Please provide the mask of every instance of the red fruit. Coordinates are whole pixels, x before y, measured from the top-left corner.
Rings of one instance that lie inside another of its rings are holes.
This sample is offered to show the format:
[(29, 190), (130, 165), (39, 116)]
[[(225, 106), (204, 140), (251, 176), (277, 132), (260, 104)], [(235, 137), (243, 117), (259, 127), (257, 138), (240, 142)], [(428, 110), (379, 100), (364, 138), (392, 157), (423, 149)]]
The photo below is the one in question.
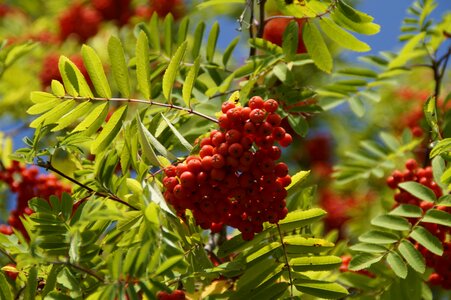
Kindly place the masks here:
[(180, 180), (182, 187), (191, 188), (195, 187), (196, 185), (196, 177), (193, 173), (189, 171), (184, 171), (180, 176)]
[(272, 113), (267, 116), (266, 122), (270, 123), (273, 127), (279, 126), (281, 123), (282, 119), (278, 114)]
[(17, 271), (11, 271), (13, 270), (9, 271), (10, 270), (4, 271), (6, 275), (12, 279), (14, 282), (18, 276), (19, 273), (16, 268), (16, 266), (17, 265), (13, 264), (10, 263), (5, 266), (8, 267), (9, 267), (16, 270)]
[(286, 133), (284, 137), (280, 140), (279, 139), (279, 143), (282, 147), (286, 147), (291, 144), (293, 140), (291, 135), (287, 133)]
[(412, 171), (418, 168), (418, 164), (415, 159), (409, 159), (405, 164), (406, 168), (411, 171)]
[(263, 107), (268, 113), (272, 113), (276, 111), (278, 107), (278, 104), (276, 100), (272, 99), (267, 99), (269, 100), (266, 100)]
[(264, 106), (264, 100), (259, 96), (253, 96), (249, 101), (248, 105), (251, 110), (258, 109), (262, 109)]
[[(276, 18), (266, 21), (265, 23), (263, 35), (263, 39), (267, 40), (281, 47), (282, 43), (283, 34), (288, 24), (293, 20), (288, 18)], [(305, 53), (307, 52), (302, 36), (302, 30), (303, 26), (306, 21), (305, 19), (295, 19), (299, 27), (298, 36), (298, 42), (297, 53)]]
[(227, 143), (231, 144), (239, 142), (241, 138), (241, 134), (238, 130), (234, 129), (230, 129), (232, 130), (227, 131), (225, 135), (225, 140), (226, 138)]
[(222, 112), (225, 113), (231, 109), (236, 107), (237, 106), (233, 103), (228, 101), (222, 104)]
[(265, 118), (265, 113), (263, 110), (256, 108), (251, 111), (249, 117), (252, 123), (257, 124), (263, 122)]
[(243, 153), (243, 146), (241, 144), (237, 143), (233, 143), (233, 144), (229, 146), (228, 151), (231, 156), (235, 158), (240, 158)]
[(199, 156), (202, 158), (208, 156), (212, 156), (214, 153), (214, 147), (210, 145), (206, 145), (202, 147), (199, 153)]
[(274, 169), (276, 177), (284, 177), (288, 175), (288, 167), (285, 163), (281, 162), (277, 164)]

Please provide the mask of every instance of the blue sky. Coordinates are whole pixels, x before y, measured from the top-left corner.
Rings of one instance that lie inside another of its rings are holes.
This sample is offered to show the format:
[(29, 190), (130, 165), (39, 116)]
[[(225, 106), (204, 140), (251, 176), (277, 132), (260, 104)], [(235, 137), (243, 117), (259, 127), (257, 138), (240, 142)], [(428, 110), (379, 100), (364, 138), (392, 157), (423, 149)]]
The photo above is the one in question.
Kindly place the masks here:
[[(407, 10), (413, 1), (409, 0), (363, 0), (357, 8), (367, 13), (375, 18), (375, 22), (382, 26), (379, 34), (372, 36), (365, 36), (360, 38), (371, 45), (372, 49), (371, 53), (374, 54), (380, 51), (389, 50), (395, 50), (402, 45), (400, 44), (397, 39), (400, 33), (400, 29), (402, 22), (406, 15)], [(443, 13), (451, 10), (451, 0), (437, 0), (438, 5), (431, 17), (438, 21)]]

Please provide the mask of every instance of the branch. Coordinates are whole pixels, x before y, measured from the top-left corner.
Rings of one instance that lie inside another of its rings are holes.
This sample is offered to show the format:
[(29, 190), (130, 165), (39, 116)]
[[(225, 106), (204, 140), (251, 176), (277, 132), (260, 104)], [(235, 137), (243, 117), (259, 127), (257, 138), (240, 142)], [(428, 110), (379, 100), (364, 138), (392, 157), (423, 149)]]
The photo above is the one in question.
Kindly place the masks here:
[(163, 107), (170, 109), (174, 109), (187, 112), (194, 115), (198, 116), (213, 122), (217, 123), (218, 121), (217, 119), (196, 111), (191, 108), (187, 108), (171, 104), (158, 102), (151, 100), (147, 100), (127, 98), (116, 98), (86, 97), (78, 97), (68, 95), (60, 97), (58, 97), (62, 100), (90, 101), (106, 101), (125, 102), (145, 104), (152, 106), (153, 105)]
[(85, 189), (91, 193), (98, 196), (111, 199), (117, 202), (127, 206), (133, 210), (137, 210), (139, 209), (130, 204), (126, 202), (117, 196), (113, 194), (111, 194), (100, 192), (94, 190), (90, 187), (65, 174), (61, 171), (53, 167), (51, 163), (47, 161), (48, 162), (38, 162), (36, 165), (47, 170), (53, 171), (54, 172), (66, 179), (81, 187)]
[(287, 269), (288, 269), (289, 280), (290, 284), (290, 298), (293, 299), (293, 281), (291, 271), (291, 267), (290, 267), (286, 249), (285, 245), (283, 241), (283, 236), (280, 227), (279, 223), (276, 223), (280, 239), (282, 246), (283, 251)]
[(14, 258), (5, 250), (4, 251), (1, 247), (0, 249), (0, 253), (1, 253), (5, 256), (14, 264), (16, 264), (16, 262)]
[(335, 8), (337, 4), (338, 0), (333, 0), (331, 3), (324, 12), (316, 15), (312, 17), (305, 17), (299, 18), (294, 16), (278, 15), (273, 16), (269, 17), (264, 21), (267, 22), (272, 19), (282, 18), (295, 20), (299, 20), (303, 19), (307, 20), (310, 19), (321, 18), (331, 13)]

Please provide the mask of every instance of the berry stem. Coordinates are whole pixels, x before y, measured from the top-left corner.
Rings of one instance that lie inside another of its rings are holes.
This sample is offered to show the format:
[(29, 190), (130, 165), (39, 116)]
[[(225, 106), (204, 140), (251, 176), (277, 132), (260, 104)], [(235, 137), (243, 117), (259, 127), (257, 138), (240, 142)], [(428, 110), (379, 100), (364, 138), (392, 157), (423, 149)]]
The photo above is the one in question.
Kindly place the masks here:
[(288, 270), (289, 281), (290, 285), (290, 298), (293, 299), (293, 281), (291, 271), (291, 267), (290, 267), (287, 253), (285, 245), (283, 240), (283, 236), (281, 231), (279, 223), (276, 223), (280, 239), (281, 242), (284, 255), (286, 266)]
[(86, 97), (77, 97), (69, 95), (65, 95), (67, 96), (58, 97), (62, 100), (90, 101), (106, 101), (125, 102), (145, 104), (152, 106), (153, 105), (187, 112), (189, 113), (203, 118), (216, 123), (218, 122), (218, 120), (205, 114), (196, 111), (191, 108), (187, 108), (171, 104), (158, 102), (151, 100), (147, 100), (127, 98), (116, 98)]
[(48, 161), (46, 162), (38, 162), (36, 165), (47, 170), (54, 172), (59, 175), (66, 179), (83, 188), (95, 195), (106, 198), (109, 198), (115, 201), (127, 206), (133, 210), (137, 210), (139, 209), (130, 204), (126, 202), (117, 196), (113, 194), (100, 192), (94, 190), (88, 186), (65, 174), (61, 171), (57, 169)]

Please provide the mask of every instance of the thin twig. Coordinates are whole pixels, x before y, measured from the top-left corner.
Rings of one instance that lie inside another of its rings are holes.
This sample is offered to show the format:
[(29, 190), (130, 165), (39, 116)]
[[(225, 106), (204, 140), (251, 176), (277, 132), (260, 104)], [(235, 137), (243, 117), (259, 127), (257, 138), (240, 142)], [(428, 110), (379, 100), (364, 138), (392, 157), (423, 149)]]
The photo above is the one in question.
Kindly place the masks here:
[(60, 99), (65, 100), (88, 101), (106, 101), (125, 102), (145, 104), (152, 106), (153, 105), (163, 107), (170, 109), (174, 109), (187, 112), (189, 113), (203, 118), (216, 123), (219, 121), (214, 118), (194, 110), (191, 108), (187, 108), (167, 103), (158, 102), (151, 100), (147, 100), (127, 98), (116, 98), (86, 97), (78, 97), (68, 95), (60, 97)]
[(320, 19), (326, 15), (332, 13), (332, 11), (336, 6), (338, 1), (336, 0), (335, 0), (331, 2), (331, 3), (325, 11), (312, 17), (305, 17), (299, 18), (294, 16), (278, 15), (272, 16), (265, 19), (265, 22), (267, 22), (272, 19), (284, 18), (286, 19), (299, 20), (304, 19), (306, 20), (311, 19), (320, 18)]
[[(253, 26), (254, 22), (254, 0), (250, 0), (250, 19), (249, 34), (249, 38), (252, 39), (254, 38), (254, 30)], [(256, 48), (252, 46), (251, 45), (249, 55), (250, 57), (255, 56), (256, 52)]]
[(97, 279), (98, 281), (103, 282), (104, 282), (105, 279), (101, 276), (93, 271), (89, 269), (87, 269), (81, 266), (67, 262), (52, 262), (52, 264), (57, 265), (66, 265), (72, 267), (85, 273)]
[(291, 272), (291, 268), (289, 262), (287, 253), (285, 245), (283, 240), (283, 236), (280, 227), (280, 226), (277, 222), (277, 227), (280, 239), (281, 242), (284, 255), (287, 269), (288, 269), (288, 273), (290, 285), (290, 298), (293, 298), (293, 281)]
[(1, 248), (0, 247), (0, 252), (5, 256), (14, 264), (16, 264), (16, 262), (14, 258), (7, 252)]
[(123, 200), (117, 196), (113, 194), (110, 194), (96, 191), (90, 187), (65, 174), (61, 171), (57, 169), (49, 162), (39, 162), (38, 161), (37, 166), (41, 167), (56, 173), (64, 178), (85, 189), (91, 193), (96, 195), (102, 197), (108, 198), (113, 200), (124, 205), (125, 205), (134, 210), (138, 210), (138, 208), (137, 208)]

